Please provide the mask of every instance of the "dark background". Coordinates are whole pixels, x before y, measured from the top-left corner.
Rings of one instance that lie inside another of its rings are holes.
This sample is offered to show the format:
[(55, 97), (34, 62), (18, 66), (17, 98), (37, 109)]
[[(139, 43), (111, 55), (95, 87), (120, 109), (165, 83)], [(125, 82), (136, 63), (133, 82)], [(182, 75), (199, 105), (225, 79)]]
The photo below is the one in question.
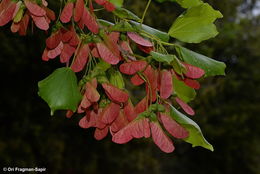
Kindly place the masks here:
[[(101, 173), (128, 174), (148, 173), (153, 174), (190, 174), (260, 174), (260, 168), (260, 44), (260, 16), (254, 15), (257, 1), (249, 0), (210, 0), (209, 3), (215, 8), (220, 10), (225, 17), (217, 22), (220, 33), (216, 38), (197, 44), (188, 44), (184, 46), (216, 59), (227, 63), (226, 77), (208, 78), (202, 82), (202, 87), (197, 98), (192, 104), (196, 111), (195, 119), (200, 126), (206, 138), (214, 145), (215, 151), (211, 152), (201, 148), (192, 148), (189, 144), (175, 140), (176, 151), (170, 154), (163, 153), (156, 147), (150, 139), (134, 140), (125, 145), (118, 145), (111, 142), (111, 136), (101, 141), (96, 141), (93, 137), (93, 129), (84, 130), (78, 127), (79, 116), (71, 119), (66, 119), (63, 112), (58, 112), (51, 118), (50, 111), (46, 103), (37, 96), (37, 82), (43, 79), (56, 68), (61, 66), (57, 60), (46, 62), (41, 61), (41, 55), (45, 46), (44, 39), (47, 35), (43, 31), (35, 30), (24, 38), (10, 32), (10, 25), (0, 28), (0, 73), (1, 77), (0, 102), (0, 167), (8, 166), (27, 167), (46, 167), (49, 173), (80, 173), (97, 174)], [(161, 4), (153, 2), (144, 23), (165, 31), (169, 28), (172, 22), (183, 10), (175, 3), (165, 3)], [(126, 0), (125, 6), (140, 16), (145, 6), (146, 1), (134, 0)], [(54, 1), (50, 1), (50, 8), (58, 8)]]

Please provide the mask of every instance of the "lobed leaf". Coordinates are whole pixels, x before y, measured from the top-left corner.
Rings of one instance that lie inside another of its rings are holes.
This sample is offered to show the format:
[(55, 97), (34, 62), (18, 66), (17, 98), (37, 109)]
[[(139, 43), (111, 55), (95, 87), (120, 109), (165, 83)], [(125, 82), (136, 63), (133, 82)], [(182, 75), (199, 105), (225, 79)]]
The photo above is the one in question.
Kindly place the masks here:
[(59, 68), (46, 78), (38, 83), (39, 90), (38, 94), (42, 99), (46, 101), (51, 109), (51, 115), (53, 115), (56, 110), (71, 110), (75, 112), (79, 103), (81, 99), (81, 95), (79, 89), (78, 91), (77, 82), (77, 78), (74, 72), (69, 68)]
[(204, 3), (197, 6), (194, 6), (190, 8), (183, 14), (178, 17), (173, 24), (169, 31), (169, 35), (180, 40), (181, 41), (191, 43), (198, 43), (204, 40), (214, 37), (218, 34), (216, 27), (213, 23), (217, 18), (223, 18), (222, 14), (218, 11), (214, 10), (209, 4), (205, 3)]

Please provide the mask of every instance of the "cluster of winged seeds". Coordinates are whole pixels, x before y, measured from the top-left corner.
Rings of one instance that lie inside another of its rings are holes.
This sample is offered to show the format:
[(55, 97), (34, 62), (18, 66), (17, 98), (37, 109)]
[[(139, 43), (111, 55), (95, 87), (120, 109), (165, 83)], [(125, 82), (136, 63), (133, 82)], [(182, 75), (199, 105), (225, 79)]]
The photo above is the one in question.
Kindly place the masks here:
[[(47, 8), (48, 3), (44, 0), (25, 0), (21, 1), (2, 0), (0, 4), (0, 27), (12, 21), (11, 32), (17, 32), (21, 35), (26, 35), (30, 19), (37, 28), (45, 31), (49, 30), (50, 21), (56, 21), (52, 28), (50, 36), (46, 40), (46, 47), (42, 56), (43, 62), (58, 58), (70, 73), (78, 73), (82, 78), (77, 85), (78, 93), (70, 95), (76, 106), (63, 106), (59, 98), (63, 98), (62, 94), (56, 97), (54, 102), (43, 96), (43, 88), (38, 94), (49, 104), (52, 109), (68, 109), (66, 117), (70, 118), (75, 112), (83, 116), (79, 122), (79, 126), (85, 129), (95, 127), (94, 137), (98, 140), (105, 138), (110, 132), (113, 142), (121, 144), (126, 143), (135, 138), (152, 138), (155, 144), (163, 151), (167, 153), (174, 151), (173, 141), (169, 138), (169, 134), (178, 139), (182, 139), (192, 143), (191, 137), (195, 128), (201, 134), (199, 127), (187, 125), (190, 119), (182, 115), (176, 108), (180, 108), (189, 115), (195, 115), (194, 111), (187, 103), (191, 100), (189, 94), (201, 87), (198, 81), (205, 74), (204, 70), (186, 62), (176, 55), (169, 55), (165, 49), (152, 34), (140, 32), (140, 28), (134, 26), (144, 25), (137, 20), (133, 21), (136, 17), (129, 11), (117, 8), (114, 4), (106, 0), (95, 0), (95, 3), (90, 0), (68, 0), (61, 12), (57, 20), (53, 11)], [(125, 87), (125, 82), (128, 78), (134, 86), (144, 87), (146, 96), (134, 106), (130, 98), (130, 93)], [(107, 21), (97, 19), (94, 7), (102, 8), (113, 13), (119, 18), (115, 25)], [(51, 83), (54, 75), (39, 83), (39, 87)], [(194, 146), (204, 144), (200, 142)], [(58, 88), (67, 88), (62, 85)], [(202, 141), (206, 141), (202, 135)], [(79, 92), (79, 97), (75, 99)]]

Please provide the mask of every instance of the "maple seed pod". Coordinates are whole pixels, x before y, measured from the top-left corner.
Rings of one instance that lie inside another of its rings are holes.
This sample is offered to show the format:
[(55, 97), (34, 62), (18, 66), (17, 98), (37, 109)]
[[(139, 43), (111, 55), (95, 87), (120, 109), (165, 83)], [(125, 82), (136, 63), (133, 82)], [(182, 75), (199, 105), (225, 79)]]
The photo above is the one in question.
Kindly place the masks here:
[(128, 101), (129, 95), (124, 91), (110, 84), (104, 83), (103, 82), (102, 86), (104, 89), (107, 95), (110, 99), (111, 100), (118, 103), (124, 103)]
[(153, 45), (150, 41), (145, 39), (136, 33), (132, 32), (127, 32), (127, 36), (133, 41), (137, 44), (145, 47), (153, 47)]
[(5, 25), (12, 20), (14, 12), (15, 12), (16, 7), (16, 3), (10, 0), (3, 0), (0, 5), (1, 9), (0, 7), (0, 26), (4, 26)]
[(166, 99), (170, 97), (172, 93), (173, 89), (172, 78), (171, 72), (166, 70), (164, 70), (161, 72), (160, 85), (160, 96), (164, 99)]
[(172, 141), (164, 132), (158, 122), (150, 122), (150, 125), (152, 134), (152, 138), (154, 142), (162, 151), (166, 153), (170, 153), (174, 151), (175, 148)]
[(40, 16), (34, 16), (32, 13), (31, 16), (36, 26), (40, 29), (46, 31), (49, 29), (49, 24), (44, 16), (38, 17)]
[(61, 41), (62, 36), (60, 30), (56, 31), (56, 32), (51, 34), (51, 36), (46, 39), (46, 45), (48, 48), (49, 49), (53, 49), (57, 47)]
[(107, 105), (105, 109), (103, 110), (101, 118), (101, 121), (106, 124), (110, 124), (118, 117), (120, 110), (120, 105), (116, 104), (112, 102), (108, 105)]
[(75, 6), (74, 14), (74, 18), (75, 22), (79, 22), (82, 17), (84, 9), (84, 0), (77, 0)]
[(60, 20), (64, 23), (68, 23), (70, 21), (73, 14), (73, 12), (74, 4), (72, 2), (68, 2), (70, 3), (67, 3), (62, 11), (60, 18)]
[(74, 62), (73, 62), (71, 67), (74, 72), (79, 72), (83, 70), (88, 60), (88, 58), (90, 50), (88, 44), (84, 44), (80, 47), (79, 51), (78, 51), (75, 59)]
[(198, 67), (182, 62), (182, 63), (186, 68), (186, 73), (184, 73), (186, 77), (194, 79), (197, 79), (201, 77), (205, 74), (205, 71), (202, 69)]
[(119, 63), (120, 59), (120, 58), (114, 55), (104, 43), (97, 43), (97, 46), (98, 52), (101, 58), (106, 62), (110, 64), (115, 65)]
[(186, 103), (179, 98), (177, 96), (175, 99), (176, 101), (186, 113), (192, 116), (196, 114), (195, 113), (193, 109)]
[(187, 138), (189, 136), (189, 132), (184, 128), (180, 125), (168, 115), (164, 113), (160, 113), (160, 119), (163, 124), (163, 125), (165, 128), (173, 137), (183, 139), (183, 138)]
[(131, 61), (133, 62), (129, 62), (121, 64), (119, 68), (122, 73), (130, 75), (136, 74), (137, 72), (142, 70), (147, 66), (147, 62), (145, 61)]
[(41, 17), (46, 15), (46, 11), (38, 5), (37, 4), (32, 2), (33, 1), (28, 0), (24, 0), (24, 3), (26, 7), (32, 15), (36, 16)]

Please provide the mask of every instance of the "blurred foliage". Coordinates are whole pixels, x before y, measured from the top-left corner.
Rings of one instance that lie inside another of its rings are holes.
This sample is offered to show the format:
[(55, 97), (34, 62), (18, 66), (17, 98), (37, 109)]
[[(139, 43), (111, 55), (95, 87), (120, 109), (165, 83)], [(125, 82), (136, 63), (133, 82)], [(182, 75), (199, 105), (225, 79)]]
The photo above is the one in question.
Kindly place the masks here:
[[(176, 150), (171, 154), (164, 154), (149, 140), (135, 140), (125, 145), (118, 145), (111, 142), (110, 137), (100, 142), (93, 139), (93, 130), (86, 131), (78, 127), (79, 115), (70, 120), (66, 119), (63, 112), (57, 112), (53, 118), (50, 115), (48, 106), (37, 95), (37, 82), (45, 77), (60, 65), (57, 60), (45, 63), (41, 61), (41, 54), (44, 48), (44, 40), (46, 34), (37, 30), (25, 37), (21, 37), (10, 32), (8, 27), (0, 28), (0, 71), (1, 75), (0, 126), (0, 166), (39, 167), (46, 167), (49, 173), (81, 173), (96, 174), (100, 173), (129, 174), (147, 173), (154, 174), (159, 173), (192, 174), (260, 174), (260, 168), (260, 119), (259, 115), (260, 101), (260, 15), (249, 18), (240, 18), (240, 13), (249, 14), (256, 1), (231, 0), (209, 0), (208, 2), (224, 14), (224, 18), (218, 21), (220, 34), (215, 38), (200, 44), (187, 44), (186, 46), (198, 52), (225, 62), (227, 66), (226, 77), (209, 78), (202, 82), (202, 87), (196, 100), (193, 105), (197, 112), (194, 118), (199, 124), (208, 140), (214, 145), (216, 151), (212, 152), (199, 148), (193, 148), (188, 144), (175, 140)], [(178, 5), (168, 2), (162, 4), (153, 2), (144, 23), (167, 32), (173, 20), (183, 11)], [(135, 0), (127, 0), (125, 6), (140, 16), (145, 6), (145, 1)], [(58, 5), (57, 1), (51, 1), (51, 6), (57, 9)]]

